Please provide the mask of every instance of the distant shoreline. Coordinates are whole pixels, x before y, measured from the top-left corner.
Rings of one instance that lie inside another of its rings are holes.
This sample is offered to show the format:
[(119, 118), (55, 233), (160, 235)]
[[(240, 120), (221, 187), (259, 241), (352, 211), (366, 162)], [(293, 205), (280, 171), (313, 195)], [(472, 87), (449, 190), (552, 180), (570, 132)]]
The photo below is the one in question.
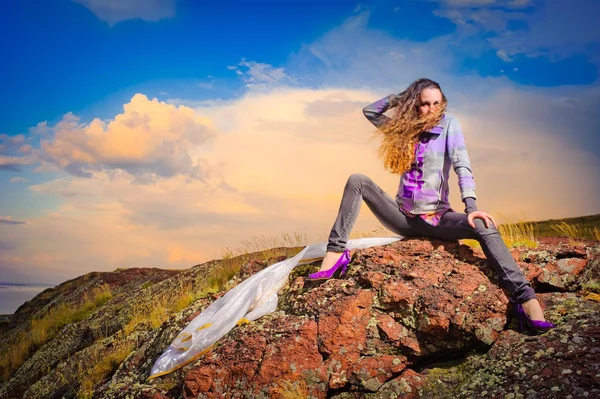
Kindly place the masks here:
[(0, 289), (3, 288), (25, 287), (44, 287), (51, 288), (57, 286), (46, 283), (12, 283), (0, 282)]
[[(42, 285), (34, 284), (24, 284), (0, 283), (0, 315), (6, 316), (7, 315), (12, 315), (17, 311), (20, 306), (33, 299), (38, 295), (43, 292), (54, 287), (46, 284)], [(10, 320), (10, 317), (1, 317), (0, 321), (3, 322)]]

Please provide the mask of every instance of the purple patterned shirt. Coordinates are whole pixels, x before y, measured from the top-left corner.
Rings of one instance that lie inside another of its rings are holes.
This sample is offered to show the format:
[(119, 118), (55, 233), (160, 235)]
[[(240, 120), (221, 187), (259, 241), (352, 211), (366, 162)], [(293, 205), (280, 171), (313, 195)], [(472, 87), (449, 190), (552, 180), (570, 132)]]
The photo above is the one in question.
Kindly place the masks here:
[[(458, 177), (458, 182), (463, 202), (468, 197), (475, 199), (475, 185), (468, 155), (460, 126), (456, 118), (446, 112), (438, 125), (426, 132), (421, 133), (415, 147), (415, 159), (410, 169), (401, 175), (396, 200), (402, 212), (413, 217), (419, 216), (432, 225), (437, 225), (443, 214), (451, 209), (448, 199), (449, 192), (448, 181), (450, 166), (454, 169)], [(363, 109), (364, 114), (375, 126), (380, 127), (390, 119), (383, 114), (390, 106), (390, 101), (394, 95), (390, 95), (371, 104)]]

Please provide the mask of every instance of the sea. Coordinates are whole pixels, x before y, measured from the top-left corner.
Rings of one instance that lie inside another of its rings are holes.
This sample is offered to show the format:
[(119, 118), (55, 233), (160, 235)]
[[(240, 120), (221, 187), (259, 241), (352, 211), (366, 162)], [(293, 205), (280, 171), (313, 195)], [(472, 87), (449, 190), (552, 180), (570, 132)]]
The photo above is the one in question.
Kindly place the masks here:
[(12, 314), (17, 310), (19, 306), (32, 299), (38, 294), (44, 290), (53, 286), (33, 285), (15, 285), (3, 283), (0, 283), (0, 315)]

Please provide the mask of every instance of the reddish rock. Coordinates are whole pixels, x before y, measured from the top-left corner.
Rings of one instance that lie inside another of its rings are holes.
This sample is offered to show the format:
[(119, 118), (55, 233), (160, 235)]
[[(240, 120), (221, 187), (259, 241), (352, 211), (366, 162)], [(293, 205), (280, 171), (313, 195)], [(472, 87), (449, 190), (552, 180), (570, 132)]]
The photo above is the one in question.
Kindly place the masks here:
[(313, 320), (291, 319), (284, 320), (280, 317), (267, 321), (262, 327), (257, 324), (238, 329), (233, 336), (223, 341), (218, 349), (202, 359), (186, 373), (184, 384), (184, 398), (195, 398), (199, 396), (209, 398), (221, 398), (227, 392), (228, 397), (244, 397), (249, 392), (268, 394), (279, 381), (292, 381), (302, 379), (310, 382), (309, 392), (316, 397), (325, 397), (324, 393), (327, 377), (325, 367), (317, 346), (317, 325)]
[(401, 375), (385, 383), (377, 392), (377, 398), (384, 399), (397, 399), (395, 398), (411, 399), (423, 397), (419, 393), (419, 391), (425, 382), (425, 378), (420, 374), (410, 369), (406, 369)]
[(386, 274), (379, 272), (368, 272), (363, 274), (358, 277), (358, 281), (362, 286), (366, 286), (367, 288), (371, 287), (375, 289), (380, 289), (383, 284), (386, 278)]
[(367, 326), (371, 317), (371, 308), (374, 294), (368, 290), (360, 290), (355, 296), (344, 298), (331, 310), (320, 315), (318, 325), (320, 351), (330, 355), (325, 364), (330, 374), (329, 383), (332, 389), (343, 387), (346, 383), (351, 364), (360, 358), (360, 352), (365, 349)]
[(538, 278), (538, 276), (542, 273), (543, 269), (539, 264), (533, 263), (521, 262), (517, 262), (526, 279), (531, 283), (535, 283)]
[[(592, 346), (597, 340), (597, 317), (588, 317), (583, 325), (576, 324), (580, 309), (572, 309), (575, 296), (566, 298), (560, 303), (552, 300), (559, 294), (538, 294), (540, 301), (550, 320), (560, 325), (556, 331), (534, 338), (515, 332), (508, 300), (481, 251), (453, 242), (417, 239), (407, 239), (390, 245), (355, 251), (348, 273), (344, 278), (317, 282), (306, 279), (302, 267), (295, 270), (289, 285), (285, 285), (280, 292), (278, 311), (242, 327), (236, 327), (216, 343), (211, 352), (176, 373), (186, 378), (178, 385), (169, 385), (178, 378), (152, 381), (156, 393), (162, 382), (175, 388), (161, 394), (191, 398), (268, 398), (283, 397), (280, 383), (298, 382), (299, 386), (306, 384), (307, 394), (298, 393), (299, 397), (351, 399), (434, 397), (503, 397), (512, 391), (503, 381), (519, 384), (536, 376), (535, 392), (549, 393), (550, 383), (559, 385), (564, 393), (570, 383), (586, 386), (589, 394), (595, 393), (591, 388), (598, 371), (592, 365), (587, 371), (581, 366), (600, 353)], [(581, 284), (582, 275), (588, 273), (587, 279), (594, 279), (600, 269), (597, 255), (600, 251), (597, 247), (586, 247), (585, 251), (545, 245), (535, 250), (511, 250), (512, 254), (528, 278), (535, 283), (542, 270), (555, 268), (565, 275), (576, 273), (572, 285)], [(430, 372), (430, 365), (450, 359), (462, 362), (456, 375), (446, 381), (447, 364)], [(472, 369), (462, 367), (472, 356), (460, 361), (463, 355), (487, 347), (492, 348), (475, 363)], [(564, 364), (573, 364), (571, 371), (546, 366), (553, 353), (549, 348), (555, 348)], [(231, 285), (264, 267), (264, 262), (255, 262), (244, 266)], [(495, 383), (502, 392), (493, 391), (486, 385), (496, 374), (501, 373), (503, 377)], [(525, 396), (529, 386), (524, 382), (518, 392)], [(440, 382), (438, 391), (431, 389), (432, 379)], [(470, 379), (480, 369), (489, 372)], [(579, 261), (588, 262), (583, 272)], [(426, 368), (419, 373), (410, 368)], [(537, 369), (538, 359), (545, 360)], [(142, 368), (141, 360), (134, 363)]]
[(397, 277), (391, 277), (382, 285), (379, 302), (383, 308), (390, 309), (398, 309), (405, 312), (412, 312), (413, 306), (419, 294), (417, 289), (414, 285), (405, 282), (401, 279)]
[(371, 392), (375, 392), (391, 377), (405, 369), (406, 358), (403, 356), (382, 355), (378, 356), (371, 356), (358, 359), (352, 366), (349, 372), (349, 376), (348, 380), (354, 385)]
[(412, 355), (420, 355), (421, 351), (418, 340), (414, 337), (412, 332), (403, 325), (398, 323), (390, 316), (386, 314), (377, 315), (377, 325), (387, 339), (393, 342), (394, 345), (404, 349), (404, 353)]

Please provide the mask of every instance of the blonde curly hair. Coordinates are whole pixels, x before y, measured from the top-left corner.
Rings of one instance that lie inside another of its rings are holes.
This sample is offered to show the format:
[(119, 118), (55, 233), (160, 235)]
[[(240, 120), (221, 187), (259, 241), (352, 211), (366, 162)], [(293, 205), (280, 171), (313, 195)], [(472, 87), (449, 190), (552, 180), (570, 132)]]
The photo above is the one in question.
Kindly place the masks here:
[[(447, 108), (447, 100), (438, 83), (430, 79), (422, 78), (415, 81), (405, 90), (391, 99), (389, 108), (396, 108), (395, 112), (388, 122), (377, 130), (376, 135), (383, 134), (383, 140), (378, 150), (378, 155), (384, 160), (384, 168), (394, 174), (401, 174), (410, 169), (411, 165), (414, 161), (415, 152), (414, 148), (420, 133), (430, 130), (439, 123)], [(442, 101), (435, 111), (430, 112), (426, 115), (421, 117), (418, 111), (418, 107), (420, 103), (420, 95), (423, 89), (439, 89), (442, 94)]]

